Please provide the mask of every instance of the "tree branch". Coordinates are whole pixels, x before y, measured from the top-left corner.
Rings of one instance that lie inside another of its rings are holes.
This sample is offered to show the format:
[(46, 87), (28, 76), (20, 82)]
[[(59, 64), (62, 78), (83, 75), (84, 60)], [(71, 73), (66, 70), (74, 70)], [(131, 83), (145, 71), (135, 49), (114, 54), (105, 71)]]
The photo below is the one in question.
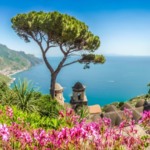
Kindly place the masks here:
[(69, 63), (63, 65), (62, 67), (63, 67), (76, 63), (80, 61), (82, 59), (78, 59), (78, 60), (73, 61)]
[(47, 59), (46, 54), (45, 52), (46, 51), (47, 52), (49, 48), (47, 46), (46, 50), (44, 51), (43, 47), (42, 46), (41, 42), (36, 39), (32, 33), (31, 36), (33, 39), (39, 46), (41, 50), (42, 54), (42, 56), (47, 67), (50, 71), (52, 73), (54, 73), (54, 70), (50, 64)]
[(39, 32), (39, 38), (38, 42), (40, 39), (40, 43), (42, 43), (42, 34), (43, 33)]
[(49, 69), (51, 73), (54, 73), (54, 70), (48, 61), (46, 56), (43, 52), (42, 54), (43, 58), (48, 69)]
[(81, 49), (70, 49), (69, 52), (70, 53), (81, 51)]
[(66, 55), (66, 53), (63, 48), (62, 45), (63, 44), (59, 44), (60, 49), (63, 54)]
[(49, 49), (53, 47), (57, 47), (53, 45), (49, 46), (44, 50), (45, 55)]
[(71, 55), (69, 55), (71, 50), (70, 48), (66, 53), (63, 49), (62, 46), (62, 44), (60, 44), (60, 48), (62, 52), (64, 55), (63, 59), (62, 59), (57, 68), (55, 71), (57, 74), (61, 69), (61, 68), (72, 64), (80, 61), (82, 59), (79, 59), (75, 61), (65, 64), (64, 64), (66, 60), (68, 57), (69, 56)]
[(67, 58), (67, 55), (65, 55), (59, 64), (56, 70), (54, 71), (57, 73), (60, 71), (63, 66), (63, 65)]

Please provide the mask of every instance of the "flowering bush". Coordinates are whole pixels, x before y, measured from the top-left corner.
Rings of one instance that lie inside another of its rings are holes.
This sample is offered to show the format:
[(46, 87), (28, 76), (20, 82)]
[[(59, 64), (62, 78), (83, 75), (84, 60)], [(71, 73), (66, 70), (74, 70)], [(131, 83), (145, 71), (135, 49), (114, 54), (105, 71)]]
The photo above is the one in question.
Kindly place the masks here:
[(144, 111), (142, 115), (142, 117), (140, 121), (138, 122), (145, 128), (146, 132), (146, 133), (150, 134), (150, 111)]
[(5, 106), (0, 105), (0, 123), (3, 124), (11, 125), (12, 122), (14, 122), (18, 124), (22, 124), (24, 127), (28, 126), (29, 123), (31, 129), (32, 128), (38, 128), (43, 127), (41, 128), (47, 129), (51, 128), (57, 129), (64, 125), (65, 127), (66, 125), (67, 124), (63, 124), (61, 119), (60, 121), (59, 119), (59, 123), (56, 127), (54, 126), (53, 125), (54, 120), (58, 121), (58, 119), (51, 118), (44, 116), (46, 117), (41, 117), (37, 112), (31, 113), (24, 112), (18, 109), (14, 106), (13, 107)]
[(146, 127), (150, 127), (150, 111), (144, 111), (142, 115), (142, 119), (138, 122), (141, 123), (143, 124), (141, 125), (144, 125)]
[[(25, 127), (20, 124), (13, 122), (9, 125), (3, 124), (0, 125), (0, 147), (7, 150), (14, 149), (18, 149), (23, 150), (27, 149), (40, 150), (70, 150), (74, 149), (81, 150), (85, 149), (86, 150), (127, 150), (140, 149), (144, 150), (145, 146), (149, 145), (150, 141), (149, 137), (143, 138), (137, 135), (138, 131), (134, 128), (135, 123), (132, 119), (130, 120), (125, 120), (117, 127), (111, 127), (111, 120), (107, 118), (99, 119), (100, 121), (87, 123), (85, 119), (78, 123), (78, 116), (76, 116), (73, 110), (70, 109), (60, 113), (59, 119), (64, 121), (69, 126), (61, 128), (57, 130), (52, 129), (47, 131), (41, 128), (34, 129), (29, 127)], [(148, 115), (150, 113), (145, 111), (140, 122), (146, 126), (146, 122), (150, 119)], [(13, 113), (10, 108), (6, 107), (6, 111), (10, 119), (14, 119), (12, 118)], [(127, 122), (130, 127), (128, 129), (124, 128), (126, 125)], [(128, 110), (125, 110), (125, 112), (128, 116)], [(129, 112), (129, 119), (131, 114)], [(147, 114), (145, 118), (145, 113)]]

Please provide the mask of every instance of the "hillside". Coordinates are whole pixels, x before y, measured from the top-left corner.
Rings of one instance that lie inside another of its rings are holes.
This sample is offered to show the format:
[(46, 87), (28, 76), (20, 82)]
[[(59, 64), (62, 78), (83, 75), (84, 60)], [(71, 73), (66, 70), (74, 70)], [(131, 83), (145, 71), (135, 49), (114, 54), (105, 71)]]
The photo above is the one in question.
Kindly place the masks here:
[(21, 51), (17, 51), (9, 49), (7, 46), (0, 44), (0, 72), (1, 74), (8, 75), (16, 72), (19, 71), (27, 69), (32, 66), (33, 66), (42, 62), (42, 60), (30, 54), (25, 54), (25, 53)]
[(0, 74), (0, 82), (4, 82), (8, 83), (12, 80), (10, 78), (2, 74)]

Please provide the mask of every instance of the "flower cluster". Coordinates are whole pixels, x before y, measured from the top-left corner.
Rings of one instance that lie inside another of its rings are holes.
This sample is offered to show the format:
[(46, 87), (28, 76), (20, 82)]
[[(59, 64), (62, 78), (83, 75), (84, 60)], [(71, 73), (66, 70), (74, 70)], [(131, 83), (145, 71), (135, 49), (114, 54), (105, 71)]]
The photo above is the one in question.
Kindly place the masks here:
[(65, 121), (69, 126), (73, 126), (78, 123), (79, 117), (80, 116), (77, 116), (73, 110), (74, 109), (69, 108), (63, 111), (60, 111), (59, 114), (59, 119), (61, 119)]
[(3, 141), (8, 141), (9, 137), (9, 132), (7, 126), (5, 124), (3, 125), (0, 124), (0, 138), (1, 136)]
[(124, 108), (124, 114), (127, 119), (132, 119), (133, 118), (133, 114), (132, 110), (130, 110), (126, 108)]
[(142, 117), (140, 121), (139, 122), (141, 125), (142, 123), (142, 126), (146, 129), (148, 130), (146, 131), (150, 133), (150, 111), (144, 111), (142, 115)]
[[(139, 149), (145, 149), (145, 143), (148, 147), (149, 138), (142, 138), (136, 133), (138, 132), (135, 128), (135, 123), (132, 119), (128, 122), (129, 128), (126, 128), (125, 125), (126, 121), (124, 121), (117, 127), (111, 127), (111, 120), (107, 118), (102, 118), (95, 122), (88, 122), (84, 120), (77, 123), (77, 117), (73, 111), (70, 109), (65, 112), (60, 112), (60, 117), (66, 117), (66, 121), (73, 121), (74, 126), (70, 127), (64, 127), (58, 130), (53, 130), (51, 129), (47, 131), (41, 128), (38, 129), (26, 128), (21, 124), (13, 123), (10, 125), (0, 124), (0, 139), (1, 147), (5, 149), (19, 149), (23, 150), (27, 149), (40, 150), (54, 150), (52, 149), (58, 150), (62, 149), (67, 150), (75, 149), (82, 150), (82, 149), (89, 150), (89, 149), (96, 150), (103, 150), (107, 149), (111, 150), (116, 149), (128, 150)], [(146, 121), (150, 119), (149, 112), (145, 112), (142, 118), (141, 123)], [(70, 120), (73, 116), (76, 119)], [(127, 112), (129, 110), (124, 110)], [(126, 113), (129, 115), (131, 114)]]

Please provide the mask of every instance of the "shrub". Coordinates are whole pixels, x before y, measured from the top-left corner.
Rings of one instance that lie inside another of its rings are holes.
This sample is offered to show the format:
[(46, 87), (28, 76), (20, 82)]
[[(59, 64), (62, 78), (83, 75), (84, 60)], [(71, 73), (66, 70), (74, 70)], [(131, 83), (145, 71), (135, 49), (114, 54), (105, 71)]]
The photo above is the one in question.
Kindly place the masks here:
[(38, 109), (37, 105), (35, 104), (37, 104), (37, 100), (35, 98), (35, 94), (32, 83), (26, 80), (21, 81), (20, 79), (19, 82), (17, 84), (15, 83), (13, 90), (15, 92), (16, 96), (16, 98), (14, 102), (12, 103), (14, 104), (20, 109), (24, 111), (30, 112), (37, 111)]
[(124, 102), (119, 102), (118, 107), (121, 108), (124, 104)]
[(41, 116), (45, 116), (53, 118), (57, 118), (59, 114), (59, 111), (63, 109), (63, 105), (62, 107), (57, 101), (52, 99), (50, 95), (42, 95), (38, 100), (37, 104), (39, 109), (40, 110), (38, 110), (41, 115)]

